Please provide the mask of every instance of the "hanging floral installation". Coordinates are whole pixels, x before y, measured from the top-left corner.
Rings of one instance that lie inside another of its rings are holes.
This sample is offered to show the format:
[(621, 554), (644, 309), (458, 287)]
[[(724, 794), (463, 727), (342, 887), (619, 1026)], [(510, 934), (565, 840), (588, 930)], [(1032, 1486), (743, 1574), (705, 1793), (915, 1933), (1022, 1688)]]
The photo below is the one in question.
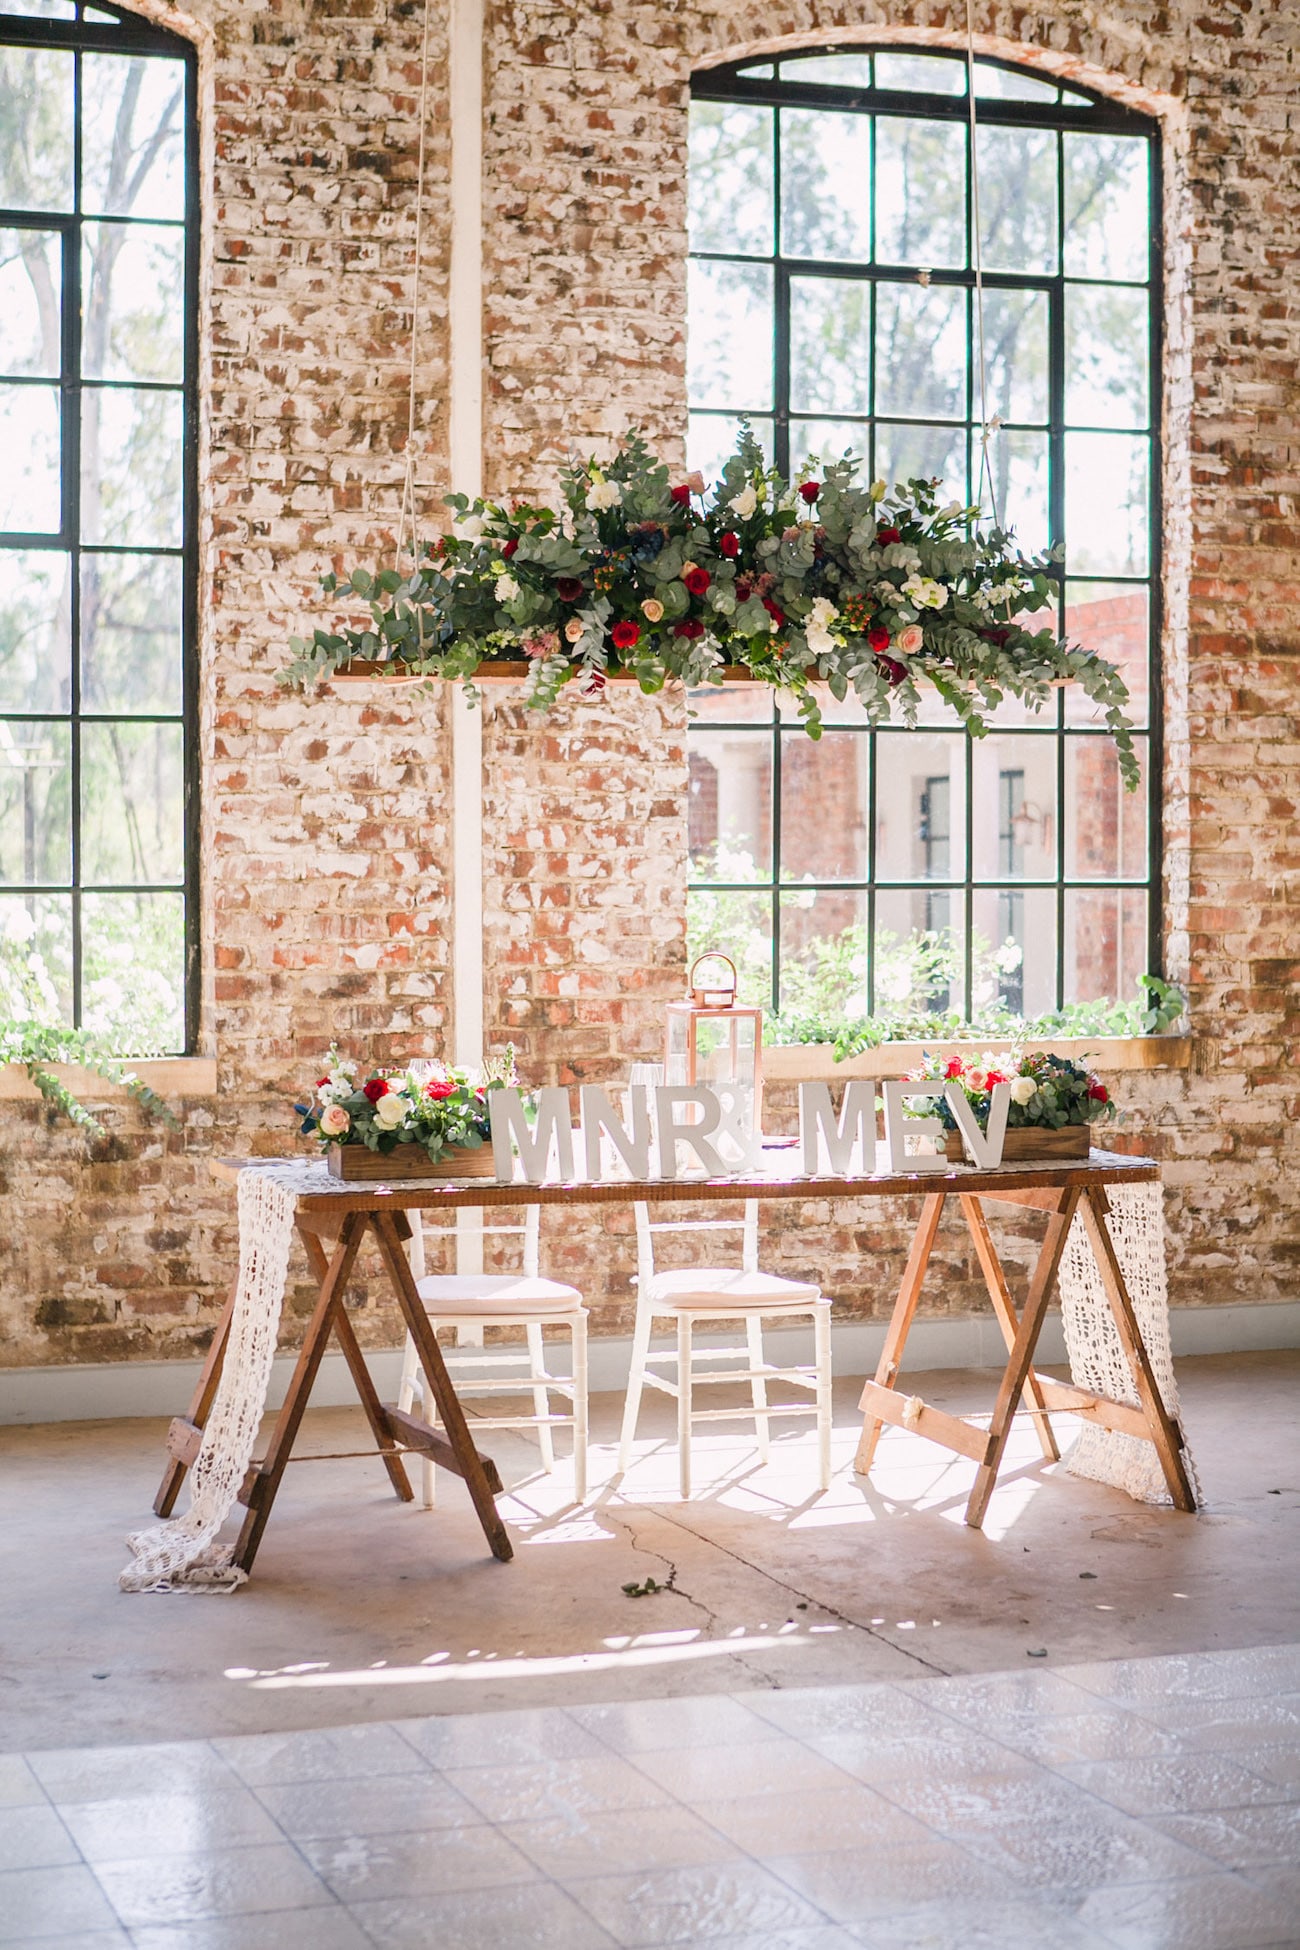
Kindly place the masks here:
[(324, 576), (321, 588), (332, 606), (351, 595), (369, 603), (368, 622), (295, 639), (282, 683), (306, 689), (344, 670), (465, 680), (526, 658), (525, 699), (545, 709), (571, 681), (595, 696), (613, 674), (633, 678), (650, 694), (672, 681), (693, 689), (739, 676), (789, 692), (813, 738), (822, 731), (816, 684), (841, 702), (852, 692), (871, 723), (917, 722), (921, 682), (929, 684), (973, 735), (984, 735), (987, 715), (1009, 695), (1041, 707), (1055, 683), (1076, 682), (1103, 713), (1129, 790), (1139, 779), (1123, 680), (1113, 663), (1060, 637), (1041, 617), (1057, 600), (1064, 551), (1026, 557), (1002, 528), (980, 525), (978, 508), (938, 500), (938, 481), (857, 484), (859, 462), (850, 454), (789, 481), (772, 469), (747, 426), (712, 491), (698, 474), (678, 483), (637, 432), (629, 432), (612, 464), (574, 463), (563, 471), (560, 509), (447, 496), (455, 521), (408, 575), (392, 568)]

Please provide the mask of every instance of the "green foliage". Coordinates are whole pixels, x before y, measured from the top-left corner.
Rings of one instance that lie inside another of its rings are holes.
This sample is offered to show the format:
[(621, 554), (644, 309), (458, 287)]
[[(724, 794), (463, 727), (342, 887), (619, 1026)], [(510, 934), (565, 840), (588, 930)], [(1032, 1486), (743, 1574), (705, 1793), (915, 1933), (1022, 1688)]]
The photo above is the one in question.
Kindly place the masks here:
[[(987, 1129), (994, 1087), (1002, 1082), (1012, 1084), (1007, 1123), (1009, 1130), (1029, 1127), (1055, 1129), (1107, 1120), (1117, 1113), (1106, 1086), (1084, 1065), (1048, 1052), (1016, 1052), (1002, 1059), (987, 1055), (972, 1059), (936, 1054), (927, 1055), (909, 1077), (915, 1083), (957, 1084), (974, 1111), (981, 1128)], [(931, 1098), (912, 1098), (906, 1112), (913, 1116), (938, 1116), (946, 1130), (956, 1130), (957, 1120), (942, 1091)]]
[(89, 1070), (124, 1088), (142, 1110), (176, 1130), (180, 1122), (165, 1101), (94, 1035), (34, 1021), (0, 1017), (0, 1063), (20, 1063), (51, 1109), (67, 1117), (95, 1142), (106, 1136), (103, 1125), (88, 1111), (49, 1067), (55, 1064), (74, 1064)]
[(418, 1144), (435, 1162), (447, 1148), (478, 1149), (491, 1140), (488, 1093), (517, 1083), (512, 1046), (502, 1058), (490, 1060), (481, 1070), (451, 1069), (436, 1063), (418, 1063), (399, 1073), (372, 1073), (362, 1080), (357, 1065), (331, 1049), (327, 1075), (317, 1083), (313, 1103), (296, 1105), (301, 1135), (316, 1137), (324, 1145), (361, 1145), (384, 1156), (401, 1144)]

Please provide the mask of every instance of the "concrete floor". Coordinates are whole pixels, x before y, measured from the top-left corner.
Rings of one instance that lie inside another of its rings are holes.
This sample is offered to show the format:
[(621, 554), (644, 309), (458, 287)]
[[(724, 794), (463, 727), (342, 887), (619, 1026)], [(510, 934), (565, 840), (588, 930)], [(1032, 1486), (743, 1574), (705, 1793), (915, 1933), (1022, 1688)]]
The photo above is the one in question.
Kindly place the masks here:
[[(500, 1709), (1046, 1669), (1084, 1661), (1274, 1645), (1295, 1639), (1300, 1606), (1300, 1459), (1293, 1412), (1300, 1353), (1186, 1359), (1178, 1365), (1185, 1420), (1208, 1505), (1188, 1518), (1043, 1465), (1029, 1423), (1020, 1423), (982, 1535), (961, 1522), (973, 1466), (903, 1431), (887, 1432), (869, 1485), (850, 1469), (859, 1424), (852, 1382), (837, 1390), (835, 1480), (827, 1496), (815, 1494), (812, 1432), (777, 1441), (771, 1466), (760, 1467), (743, 1423), (697, 1444), (697, 1498), (680, 1505), (667, 1423), (645, 1419), (638, 1460), (617, 1495), (606, 1490), (620, 1401), (594, 1400), (593, 1499), (580, 1511), (567, 1500), (567, 1469), (544, 1478), (528, 1441), (495, 1431), (482, 1444), (500, 1463), (517, 1555), (508, 1567), (490, 1560), (459, 1483), (442, 1475), (436, 1513), (397, 1504), (376, 1459), (303, 1464), (290, 1469), (249, 1586), (232, 1596), (122, 1595), (116, 1588), (125, 1532), (146, 1522), (161, 1466), (161, 1423), (123, 1422), (0, 1429), (0, 1751), (171, 1740)], [(927, 1374), (926, 1397), (959, 1412), (989, 1406), (992, 1375)], [(328, 1409), (308, 1416), (304, 1446), (329, 1451), (362, 1446), (359, 1413)], [(650, 1578), (673, 1588), (633, 1599), (621, 1587)]]

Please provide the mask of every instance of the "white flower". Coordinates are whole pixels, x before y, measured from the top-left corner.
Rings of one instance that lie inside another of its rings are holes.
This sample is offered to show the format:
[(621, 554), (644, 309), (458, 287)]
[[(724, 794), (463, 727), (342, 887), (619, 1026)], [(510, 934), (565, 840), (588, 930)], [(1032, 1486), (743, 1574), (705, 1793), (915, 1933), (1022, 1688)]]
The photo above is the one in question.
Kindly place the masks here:
[(413, 1108), (409, 1099), (400, 1092), (391, 1092), (379, 1099), (374, 1108), (375, 1119), (383, 1129), (391, 1131), (401, 1125)]
[(453, 523), (453, 532), (459, 539), (476, 540), (484, 533), (484, 523), (482, 517), (475, 515), (465, 515)]
[(753, 515), (758, 505), (759, 496), (752, 482), (728, 501), (728, 508), (741, 518), (746, 519)]
[(942, 609), (947, 600), (947, 588), (931, 578), (913, 572), (903, 584), (902, 593), (918, 608)]
[(1037, 1092), (1037, 1085), (1033, 1077), (1019, 1076), (1012, 1080), (1010, 1089), (1013, 1102), (1021, 1107), (1026, 1106)]
[(993, 591), (986, 586), (982, 586), (971, 593), (970, 599), (977, 607), (986, 612), (993, 607), (996, 599)]
[(882, 478), (872, 482), (870, 489), (870, 498), (873, 504), (878, 504), (883, 500), (887, 492), (887, 482)]
[(622, 502), (621, 488), (616, 482), (605, 480), (596, 480), (586, 494), (585, 505), (590, 512), (597, 512), (614, 508)]
[(956, 518), (964, 512), (964, 506), (960, 501), (952, 500), (939, 511), (940, 518)]
[(497, 601), (504, 603), (514, 599), (520, 592), (520, 586), (514, 577), (509, 574), (503, 574), (496, 579), (495, 586), (495, 594)]
[(804, 625), (806, 638), (810, 649), (818, 656), (829, 655), (834, 648), (836, 640), (831, 633), (831, 627), (838, 618), (838, 611), (832, 602), (824, 597), (818, 597), (813, 603)]
[(918, 655), (923, 646), (924, 638), (923, 630), (919, 624), (914, 623), (905, 627), (899, 634), (895, 641), (895, 647), (901, 655), (908, 657)]

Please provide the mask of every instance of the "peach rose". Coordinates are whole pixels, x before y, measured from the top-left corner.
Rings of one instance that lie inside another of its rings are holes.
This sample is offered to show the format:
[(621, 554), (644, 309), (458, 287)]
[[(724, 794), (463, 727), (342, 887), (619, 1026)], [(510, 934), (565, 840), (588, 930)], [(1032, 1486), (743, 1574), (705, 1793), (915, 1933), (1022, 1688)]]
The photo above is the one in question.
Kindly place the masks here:
[(565, 636), (569, 642), (573, 643), (578, 641), (584, 634), (585, 626), (581, 619), (575, 616), (570, 618), (565, 627)]
[(327, 1137), (341, 1137), (349, 1131), (351, 1122), (350, 1115), (341, 1105), (331, 1104), (322, 1113), (320, 1120), (320, 1131)]
[(663, 618), (664, 608), (662, 602), (654, 598), (649, 598), (642, 602), (641, 609), (643, 614), (649, 622), (656, 623)]
[(896, 638), (895, 646), (901, 655), (909, 657), (918, 654), (923, 646), (924, 638), (923, 630), (919, 624), (912, 624), (905, 627)]

